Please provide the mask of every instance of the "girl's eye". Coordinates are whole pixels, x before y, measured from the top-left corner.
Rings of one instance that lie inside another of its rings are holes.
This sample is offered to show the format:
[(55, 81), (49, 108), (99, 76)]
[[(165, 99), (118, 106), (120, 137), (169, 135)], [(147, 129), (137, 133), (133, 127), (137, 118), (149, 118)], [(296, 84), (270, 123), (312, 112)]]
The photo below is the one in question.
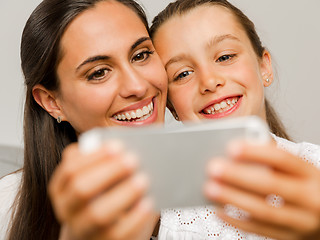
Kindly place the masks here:
[(151, 55), (155, 52), (153, 51), (144, 51), (142, 52), (141, 52), (137, 54), (132, 58), (132, 62), (142, 62), (148, 59), (150, 56)]
[(224, 55), (218, 58), (217, 61), (218, 62), (224, 62), (230, 60), (234, 57), (235, 57), (235, 54), (231, 54), (227, 55)]
[(91, 80), (98, 81), (104, 79), (107, 74), (108, 74), (109, 70), (106, 68), (102, 69), (100, 69), (96, 71), (95, 70), (92, 74), (91, 73), (88, 77), (89, 82)]
[(193, 71), (185, 71), (181, 73), (176, 77), (175, 76), (174, 81), (177, 81), (187, 77), (191, 74), (192, 74)]

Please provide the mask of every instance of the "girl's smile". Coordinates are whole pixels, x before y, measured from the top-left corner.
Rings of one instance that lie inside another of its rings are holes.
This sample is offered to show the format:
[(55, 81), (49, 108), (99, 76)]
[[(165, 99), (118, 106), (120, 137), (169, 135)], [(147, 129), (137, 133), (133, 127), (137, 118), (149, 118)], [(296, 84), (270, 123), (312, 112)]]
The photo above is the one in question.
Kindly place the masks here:
[(271, 81), (267, 83), (265, 79), (272, 79), (272, 72), (271, 59), (269, 54), (266, 50), (262, 56), (258, 56), (253, 47), (246, 33), (230, 11), (222, 6), (206, 5), (196, 8), (182, 15), (175, 15), (159, 27), (153, 37), (155, 47), (165, 67), (168, 77), (169, 86), (168, 97), (176, 113), (181, 121), (198, 121), (202, 119), (211, 119), (250, 115), (256, 115), (265, 120), (264, 87), (270, 85)]

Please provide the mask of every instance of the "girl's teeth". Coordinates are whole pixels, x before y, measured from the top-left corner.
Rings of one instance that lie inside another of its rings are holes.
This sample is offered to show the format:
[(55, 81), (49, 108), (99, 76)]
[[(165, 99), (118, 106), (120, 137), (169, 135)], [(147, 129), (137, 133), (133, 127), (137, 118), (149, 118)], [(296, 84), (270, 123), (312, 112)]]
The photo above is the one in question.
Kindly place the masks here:
[(214, 107), (215, 110), (217, 111), (221, 109), (221, 108), (220, 104), (215, 104)]
[(234, 98), (232, 99), (228, 99), (216, 104), (215, 104), (209, 108), (205, 109), (203, 112), (206, 114), (211, 114), (222, 113), (230, 109), (237, 103), (239, 99), (238, 98)]

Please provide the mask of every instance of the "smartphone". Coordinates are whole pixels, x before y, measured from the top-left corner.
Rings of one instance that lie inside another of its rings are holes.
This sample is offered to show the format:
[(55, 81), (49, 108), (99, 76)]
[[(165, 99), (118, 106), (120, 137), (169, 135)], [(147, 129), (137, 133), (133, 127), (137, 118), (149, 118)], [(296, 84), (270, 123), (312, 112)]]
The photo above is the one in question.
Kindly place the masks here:
[(79, 143), (80, 149), (84, 152), (89, 152), (95, 150), (103, 143), (109, 140), (119, 140), (123, 142), (127, 149), (136, 153), (139, 157), (141, 170), (147, 174), (151, 182), (149, 193), (154, 200), (157, 209), (170, 208), (178, 208), (199, 206), (208, 204), (203, 194), (203, 186), (206, 176), (205, 172), (207, 162), (212, 158), (218, 156), (223, 156), (227, 144), (232, 140), (241, 139), (252, 141), (258, 144), (262, 144), (268, 142), (270, 138), (269, 130), (265, 122), (258, 117), (250, 116), (251, 117), (229, 118), (231, 119), (205, 121), (200, 123), (187, 123), (177, 127), (164, 127), (154, 126), (134, 128), (97, 128), (86, 132), (79, 137)]

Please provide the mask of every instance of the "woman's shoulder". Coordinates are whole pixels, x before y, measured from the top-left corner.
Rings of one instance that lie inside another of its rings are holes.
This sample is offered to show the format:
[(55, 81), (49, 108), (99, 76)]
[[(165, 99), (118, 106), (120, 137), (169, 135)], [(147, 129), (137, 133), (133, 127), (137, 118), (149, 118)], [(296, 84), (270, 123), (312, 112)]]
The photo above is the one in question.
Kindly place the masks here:
[(2, 193), (8, 193), (12, 191), (17, 189), (21, 181), (22, 173), (22, 172), (20, 169), (19, 171), (9, 174), (1, 178), (0, 179), (0, 195), (1, 197)]
[(297, 142), (299, 143), (294, 142), (275, 136), (273, 136), (277, 143), (278, 147), (283, 149), (293, 154), (298, 156), (304, 160), (304, 161), (308, 162), (313, 165), (314, 165), (319, 168), (320, 168), (320, 145), (315, 144), (307, 142)]
[(22, 172), (23, 171), (17, 171), (17, 172), (10, 174), (9, 174), (5, 176), (0, 179), (0, 220), (1, 224), (0, 229), (0, 236), (4, 236), (6, 235), (6, 231), (11, 217), (12, 209), (13, 204), (19, 188), (21, 180)]

